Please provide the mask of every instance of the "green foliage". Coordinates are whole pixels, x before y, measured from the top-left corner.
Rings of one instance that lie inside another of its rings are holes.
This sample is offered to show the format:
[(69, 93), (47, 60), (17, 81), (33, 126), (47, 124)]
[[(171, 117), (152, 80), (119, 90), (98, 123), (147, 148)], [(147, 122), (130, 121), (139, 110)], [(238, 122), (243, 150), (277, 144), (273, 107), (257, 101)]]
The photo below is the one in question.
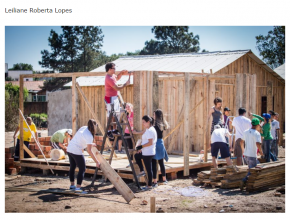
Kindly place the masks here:
[(37, 127), (40, 127), (42, 123), (43, 124), (45, 122), (47, 122), (47, 114), (45, 113), (39, 113), (41, 114), (37, 113), (31, 113), (29, 116), (31, 117), (34, 123)]
[[(5, 131), (11, 131), (15, 130), (18, 124), (19, 112), (18, 110), (19, 106), (19, 86), (15, 85), (12, 85), (12, 83), (9, 83), (5, 85)], [(26, 88), (24, 88), (23, 92), (24, 100), (27, 98), (28, 94), (28, 92)]]
[(145, 41), (145, 47), (141, 50), (140, 54), (143, 55), (166, 54), (179, 53), (197, 52), (200, 50), (199, 43), (199, 36), (197, 35), (194, 36), (192, 32), (188, 32), (189, 26), (155, 26), (151, 29), (153, 34), (154, 32), (156, 40)]
[(285, 63), (285, 26), (274, 26), (274, 29), (268, 32), (268, 35), (264, 36), (262, 35), (256, 36), (256, 42), (258, 51), (259, 50), (260, 54), (265, 62), (266, 63), (273, 69), (274, 69), (281, 65)]
[(9, 70), (33, 70), (33, 66), (31, 64), (23, 63), (16, 63), (18, 64), (14, 64), (12, 69), (11, 67)]
[(11, 77), (9, 76), (5, 78), (5, 81), (13, 81), (15, 80)]

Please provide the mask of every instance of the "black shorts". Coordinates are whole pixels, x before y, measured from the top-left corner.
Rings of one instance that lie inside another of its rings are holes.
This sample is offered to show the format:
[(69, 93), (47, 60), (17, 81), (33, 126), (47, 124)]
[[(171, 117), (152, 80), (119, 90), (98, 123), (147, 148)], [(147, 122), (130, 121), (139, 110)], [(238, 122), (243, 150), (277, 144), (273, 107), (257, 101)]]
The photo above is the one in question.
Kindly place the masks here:
[(211, 153), (212, 157), (216, 157), (216, 159), (219, 151), (220, 149), (221, 157), (221, 158), (225, 158), (230, 157), (229, 148), (227, 144), (223, 142), (216, 142), (211, 144)]

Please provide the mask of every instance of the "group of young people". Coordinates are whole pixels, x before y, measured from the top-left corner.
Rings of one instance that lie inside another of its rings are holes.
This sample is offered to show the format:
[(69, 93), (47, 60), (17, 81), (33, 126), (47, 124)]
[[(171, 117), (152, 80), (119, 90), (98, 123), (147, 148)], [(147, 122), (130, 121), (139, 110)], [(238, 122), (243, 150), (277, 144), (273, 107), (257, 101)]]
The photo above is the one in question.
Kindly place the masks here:
[[(133, 133), (142, 135), (142, 141), (140, 145), (136, 147), (135, 159), (140, 169), (140, 173), (139, 176), (145, 175), (145, 172), (142, 161), (143, 160), (148, 177), (148, 182), (147, 186), (142, 188), (144, 190), (150, 190), (154, 187), (158, 187), (157, 178), (157, 165), (159, 164), (161, 170), (163, 183), (167, 184), (164, 160), (168, 161), (168, 157), (163, 140), (163, 131), (169, 128), (167, 121), (164, 118), (162, 110), (158, 109), (154, 111), (153, 117), (145, 114), (142, 118), (143, 130), (139, 131), (133, 130), (133, 119), (134, 115), (133, 110), (133, 105), (127, 102), (126, 107), (128, 120)], [(95, 162), (97, 167), (102, 166), (95, 156), (92, 152), (92, 147), (96, 147), (96, 143), (93, 143), (94, 137), (97, 131), (97, 124), (95, 120), (90, 119), (87, 126), (81, 127), (72, 138), (68, 144), (67, 151), (70, 163), (70, 167), (69, 176), (71, 185), (70, 189), (79, 191), (84, 177), (86, 167), (85, 164), (85, 159), (83, 154), (83, 150), (86, 149), (89, 154)], [(117, 75), (115, 74), (116, 68), (114, 63), (108, 63), (105, 67), (107, 73), (105, 79), (105, 96), (104, 98), (108, 117), (111, 110), (111, 104), (113, 103), (115, 112), (120, 112), (120, 104), (117, 96), (118, 92), (126, 86), (130, 84), (130, 76), (127, 70), (123, 70)], [(122, 75), (129, 75), (128, 81), (122, 85), (118, 85), (117, 81), (121, 79)], [(77, 177), (77, 183), (75, 186), (75, 169), (78, 165), (79, 170)], [(133, 149), (133, 144), (131, 139), (126, 139), (129, 148)], [(129, 136), (130, 132), (128, 126), (127, 126), (124, 132), (125, 136)], [(110, 132), (112, 134), (118, 134), (115, 125)], [(118, 148), (119, 152), (122, 150), (119, 141), (119, 146)]]
[[(243, 162), (249, 166), (249, 169), (255, 167), (259, 162), (257, 159), (258, 152), (262, 157), (266, 159), (266, 162), (276, 161), (278, 156), (279, 136), (279, 130), (280, 128), (278, 118), (279, 114), (273, 111), (269, 111), (268, 113), (264, 113), (260, 116), (249, 112), (248, 115), (252, 117), (252, 120), (246, 117), (246, 108), (238, 108), (239, 116), (235, 117), (233, 121), (228, 118), (230, 109), (226, 107), (224, 110), (224, 118), (222, 115), (222, 99), (218, 96), (214, 101), (214, 105), (210, 110), (209, 117), (213, 116), (211, 131), (211, 151), (214, 167), (217, 167), (216, 159), (219, 151), (221, 155), (221, 158), (225, 158), (228, 166), (233, 164), (230, 159), (231, 153), (231, 135), (229, 132), (233, 130), (235, 131), (235, 141), (233, 151), (234, 155), (237, 159), (237, 165), (239, 166), (243, 164)], [(241, 188), (242, 190), (251, 172), (248, 173), (241, 183)]]

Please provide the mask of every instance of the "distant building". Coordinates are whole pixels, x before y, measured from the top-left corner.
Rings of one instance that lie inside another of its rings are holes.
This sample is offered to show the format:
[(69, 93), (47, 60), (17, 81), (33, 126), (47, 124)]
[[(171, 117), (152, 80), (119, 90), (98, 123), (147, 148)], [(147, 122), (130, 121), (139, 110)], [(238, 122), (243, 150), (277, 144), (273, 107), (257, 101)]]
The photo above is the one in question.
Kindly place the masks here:
[[(23, 74), (33, 74), (33, 71), (31, 70), (8, 70), (8, 77), (11, 77), (13, 80), (18, 81), (19, 81), (20, 75)], [(31, 78), (24, 78), (24, 81), (33, 81), (33, 77)], [(7, 63), (7, 67), (8, 69), (8, 65)]]
[[(44, 81), (24, 81), (24, 85), (23, 85), (28, 91), (28, 96), (25, 101), (24, 104), (24, 113), (25, 115), (29, 115), (32, 113), (47, 113), (47, 94), (48, 92), (46, 90), (39, 88), (43, 86)], [(12, 83), (12, 85), (18, 85), (19, 87), (19, 81), (6, 81), (5, 84)]]

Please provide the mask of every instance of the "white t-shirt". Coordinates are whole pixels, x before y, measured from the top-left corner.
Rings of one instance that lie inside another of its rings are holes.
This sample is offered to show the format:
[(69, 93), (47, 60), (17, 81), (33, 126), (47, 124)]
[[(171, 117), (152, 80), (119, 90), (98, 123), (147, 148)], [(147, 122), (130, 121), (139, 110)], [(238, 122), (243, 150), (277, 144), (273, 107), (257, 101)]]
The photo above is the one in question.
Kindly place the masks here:
[(82, 150), (86, 148), (87, 146), (87, 144), (89, 144), (93, 143), (93, 136), (90, 131), (89, 131), (87, 126), (84, 126), (80, 128), (69, 143), (67, 150), (67, 152), (77, 155), (82, 155)]
[(237, 116), (239, 117), (235, 117), (232, 123), (232, 126), (236, 127), (235, 128), (235, 140), (239, 139), (237, 138), (242, 138), (243, 136), (243, 132), (251, 128), (252, 127), (251, 122), (252, 121), (244, 116)]
[(211, 143), (220, 142), (222, 142), (227, 143), (225, 137), (226, 134), (230, 135), (229, 131), (227, 130), (229, 129), (222, 128), (218, 128), (220, 129), (215, 129), (212, 134), (211, 137)]
[(143, 147), (142, 150), (142, 155), (147, 156), (152, 156), (156, 154), (156, 150), (157, 134), (155, 129), (152, 125), (148, 130), (147, 128), (145, 132), (142, 136), (142, 145), (143, 145), (149, 142), (149, 139), (153, 139), (153, 144), (151, 146), (147, 147)]
[(279, 129), (280, 129), (279, 122), (280, 121), (274, 120), (273, 120), (271, 124), (271, 134), (274, 140), (275, 139), (276, 140), (277, 139), (276, 134), (276, 130)]
[(257, 148), (256, 144), (257, 142), (261, 143), (261, 136), (259, 132), (257, 130), (253, 129), (249, 129), (245, 131), (242, 138), (245, 142), (245, 146), (244, 155), (249, 157), (253, 157), (257, 158)]

